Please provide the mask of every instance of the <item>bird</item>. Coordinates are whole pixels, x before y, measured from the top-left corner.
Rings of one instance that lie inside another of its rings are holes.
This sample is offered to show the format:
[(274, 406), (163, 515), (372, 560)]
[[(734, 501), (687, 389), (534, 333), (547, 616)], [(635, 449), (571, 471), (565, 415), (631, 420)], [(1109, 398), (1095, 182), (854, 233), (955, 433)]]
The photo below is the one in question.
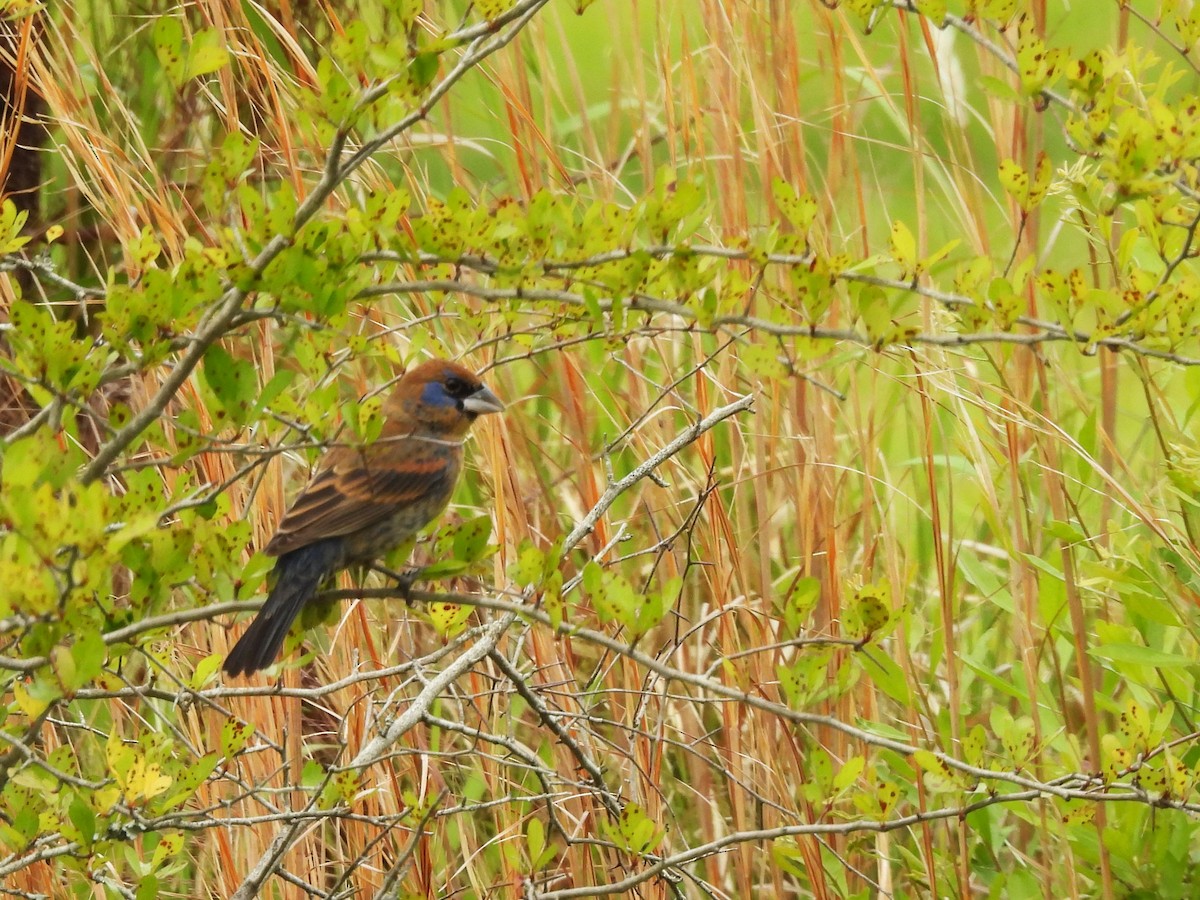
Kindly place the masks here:
[(248, 675), (270, 666), (279, 654), (293, 621), (331, 575), (352, 565), (366, 565), (395, 549), (440, 515), (449, 502), (462, 467), (464, 439), (478, 416), (500, 412), (505, 406), (469, 369), (448, 360), (431, 360), (406, 371), (382, 406), (383, 425), (378, 439), (364, 446), (335, 446), (326, 452), (313, 478), (286, 513), (262, 552), (277, 559), (267, 600), (224, 661), (223, 671), (231, 676)]

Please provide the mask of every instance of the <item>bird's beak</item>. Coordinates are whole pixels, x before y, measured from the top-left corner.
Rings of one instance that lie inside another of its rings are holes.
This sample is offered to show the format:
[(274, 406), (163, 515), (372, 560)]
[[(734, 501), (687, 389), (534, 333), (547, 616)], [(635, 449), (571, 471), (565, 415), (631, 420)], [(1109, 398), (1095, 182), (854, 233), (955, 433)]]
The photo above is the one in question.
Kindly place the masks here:
[(463, 400), (463, 407), (465, 411), (476, 415), (501, 412), (504, 408), (504, 404), (486, 387), (481, 387), (478, 391)]

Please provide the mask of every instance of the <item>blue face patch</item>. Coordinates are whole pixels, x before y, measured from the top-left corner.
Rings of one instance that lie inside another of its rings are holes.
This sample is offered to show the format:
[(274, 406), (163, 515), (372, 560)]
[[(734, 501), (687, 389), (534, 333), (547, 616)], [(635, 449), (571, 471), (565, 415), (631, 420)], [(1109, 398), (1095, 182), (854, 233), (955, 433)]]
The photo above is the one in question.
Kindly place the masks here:
[(421, 402), (427, 405), (441, 407), (452, 407), (457, 405), (457, 401), (446, 392), (444, 385), (437, 381), (433, 381), (426, 384), (423, 389), (421, 395)]

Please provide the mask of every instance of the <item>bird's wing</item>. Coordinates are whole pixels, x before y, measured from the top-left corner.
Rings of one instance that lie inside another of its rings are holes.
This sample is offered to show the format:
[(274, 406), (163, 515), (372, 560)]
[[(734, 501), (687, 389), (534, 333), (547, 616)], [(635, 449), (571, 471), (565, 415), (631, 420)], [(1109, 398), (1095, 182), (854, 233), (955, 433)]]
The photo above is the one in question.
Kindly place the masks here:
[(326, 538), (344, 536), (383, 522), (404, 508), (430, 504), (430, 518), (440, 511), (457, 475), (458, 460), (449, 449), (411, 439), (362, 449), (340, 448), (331, 451), (324, 466), (296, 500), (280, 523), (264, 552), (277, 556)]

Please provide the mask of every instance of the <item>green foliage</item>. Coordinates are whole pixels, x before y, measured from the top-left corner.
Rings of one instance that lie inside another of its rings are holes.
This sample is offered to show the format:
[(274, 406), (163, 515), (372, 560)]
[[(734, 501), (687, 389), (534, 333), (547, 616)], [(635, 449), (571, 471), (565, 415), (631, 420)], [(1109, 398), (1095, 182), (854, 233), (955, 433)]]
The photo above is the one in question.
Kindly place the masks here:
[(29, 238), (21, 234), (29, 216), (26, 211), (18, 209), (11, 199), (6, 198), (0, 205), (0, 254), (5, 255), (13, 253), (28, 243)]
[(585, 565), (582, 575), (582, 586), (594, 609), (602, 622), (616, 622), (630, 633), (631, 637), (637, 637), (660, 623), (670, 608), (681, 587), (680, 579), (671, 579), (659, 589), (642, 592), (637, 591), (625, 577), (619, 573), (604, 572), (598, 564), (593, 561)]
[(228, 52), (222, 45), (222, 36), (214, 29), (205, 29), (192, 36), (190, 42), (185, 42), (183, 23), (174, 17), (163, 15), (155, 20), (153, 36), (157, 56), (167, 77), (177, 89), (192, 79), (215, 72), (228, 64)]
[(847, 669), (843, 666), (830, 673), (833, 654), (828, 649), (801, 653), (791, 665), (779, 665), (776, 674), (785, 697), (790, 705), (800, 708), (806, 708), (832, 694), (842, 692), (847, 683), (839, 674)]
[(623, 808), (619, 820), (611, 824), (606, 823), (605, 828), (609, 837), (614, 843), (630, 852), (641, 853), (652, 852), (661, 842), (663, 835), (660, 830), (656, 828), (655, 821), (647, 815), (637, 804), (627, 803)]
[[(27, 215), (7, 200), (0, 211), (0, 255), (32, 279), (8, 308), (0, 367), (18, 397), (0, 468), (0, 599), (5, 681), (0, 776), (0, 866), (58, 850), (73, 877), (104, 871), (147, 896), (199, 882), (204, 833), (236, 804), (239, 828), (276, 825), (247, 795), (271, 783), (270, 803), (309, 815), (341, 845), (404, 821), (417, 844), (387, 846), (388, 859), (418, 859), (424, 892), (464, 893), (530, 876), (606, 880), (756, 825), (782, 835), (731, 896), (771, 877), (792, 891), (844, 897), (866, 889), (860, 834), (814, 837), (808, 826), (888, 831), (896, 893), (1102, 893), (1101, 869), (1132, 895), (1164, 882), (1190, 896), (1200, 768), (1192, 726), (1200, 661), (1195, 629), (1200, 315), (1196, 238), (1200, 115), (1189, 56), (1200, 20), (1187, 4), (1164, 4), (1154, 32), (1096, 48), (1070, 28), (1043, 27), (1010, 0), (924, 0), (905, 12), (875, 0), (837, 4), (864, 31), (835, 91), (812, 77), (813, 106), (843, 116), (850, 68), (875, 91), (852, 101), (869, 137), (822, 158), (814, 137), (742, 151), (710, 154), (704, 117), (644, 95), (648, 119), (629, 127), (619, 102), (543, 122), (563, 91), (555, 55), (589, 47), (525, 47), (483, 77), (478, 49), (521, 30), (506, 1), (457, 6), (406, 2), (362, 3), (353, 16), (298, 38), (256, 6), (236, 28), (164, 12), (121, 45), (158, 75), (125, 86), (142, 145), (185, 159), (128, 182), (113, 206), (144, 204), (107, 222), (89, 273), (52, 236), (45, 259), (25, 259)], [(419, 780), (396, 759), (349, 766), (438, 668), (478, 640), (468, 621), (499, 621), (456, 597), (381, 622), (352, 665), (308, 656), (276, 686), (234, 689), (217, 674), (224, 638), (196, 610), (255, 595), (271, 562), (259, 550), (288, 491), (332, 441), (367, 444), (381, 433), (382, 382), (429, 352), (494, 363), (515, 404), (486, 446), (444, 525), (418, 547), (426, 580), (528, 606), (488, 659), (457, 677), (411, 735), (424, 758)], [(715, 407), (753, 389), (759, 417), (711, 429), (587, 523), (591, 533), (570, 547), (563, 538), (612, 485)], [(963, 83), (973, 116), (1022, 121), (1012, 135), (932, 109), (924, 99), (964, 51), (913, 56), (938, 27), (977, 38)], [(497, 89), (512, 130), (478, 144), (520, 147), (481, 166), (472, 115), (444, 112), (431, 99)], [(640, 169), (600, 164), (604, 179), (575, 178), (561, 158), (595, 159), (598, 114)], [(1080, 883), (1047, 866), (1042, 884), (1013, 857), (1070, 857)], [(109, 182), (73, 157), (69, 174), (99, 206)], [(763, 106), (737, 140), (798, 118)], [(737, 185), (721, 166), (758, 155), (764, 168)], [(875, 172), (879, 183), (838, 187), (846, 172)], [(400, 678), (371, 671), (397, 649)], [(514, 692), (501, 662), (532, 673)], [(734, 121), (737, 91), (712, 98)], [(898, 147), (918, 158), (909, 173), (890, 155)], [(455, 795), (445, 811), (430, 784)]]

